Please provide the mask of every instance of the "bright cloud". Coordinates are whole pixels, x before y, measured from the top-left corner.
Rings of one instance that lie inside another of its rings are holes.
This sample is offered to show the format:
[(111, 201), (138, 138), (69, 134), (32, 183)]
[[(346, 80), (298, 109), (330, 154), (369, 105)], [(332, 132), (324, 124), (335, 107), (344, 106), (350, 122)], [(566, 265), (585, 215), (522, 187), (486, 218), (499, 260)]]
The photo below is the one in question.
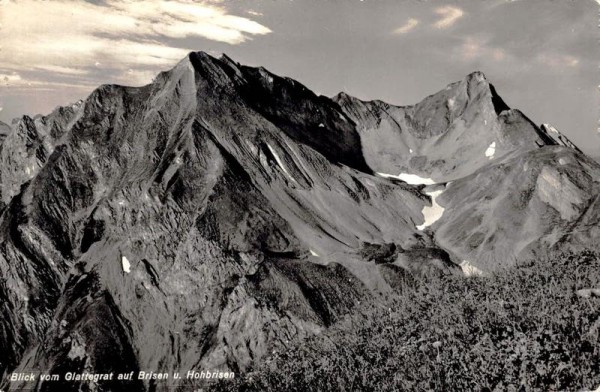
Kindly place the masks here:
[[(106, 0), (101, 6), (84, 1), (55, 0), (51, 1), (29, 0), (0, 0), (0, 23), (2, 27), (2, 56), (0, 60), (0, 70), (20, 70), (38, 71), (37, 77), (49, 73), (55, 76), (76, 78), (90, 73), (95, 64), (107, 69), (123, 70), (124, 77), (128, 68), (133, 68), (140, 79), (180, 60), (190, 51), (198, 48), (174, 47), (172, 43), (185, 38), (201, 38), (236, 45), (258, 36), (270, 33), (270, 29), (248, 18), (232, 15), (223, 7), (214, 3), (198, 2), (183, 0)], [(169, 45), (163, 42), (169, 38)]]
[(418, 20), (414, 18), (410, 18), (404, 25), (393, 31), (394, 34), (404, 34), (409, 32), (415, 28), (419, 23), (419, 20)]
[(435, 13), (441, 16), (441, 19), (434, 23), (434, 26), (439, 29), (445, 29), (451, 26), (459, 19), (464, 15), (464, 11), (458, 7), (452, 6), (444, 6), (436, 9)]
[(0, 83), (4, 85), (16, 84), (21, 82), (22, 80), (21, 76), (19, 74), (13, 73), (11, 74), (0, 74)]

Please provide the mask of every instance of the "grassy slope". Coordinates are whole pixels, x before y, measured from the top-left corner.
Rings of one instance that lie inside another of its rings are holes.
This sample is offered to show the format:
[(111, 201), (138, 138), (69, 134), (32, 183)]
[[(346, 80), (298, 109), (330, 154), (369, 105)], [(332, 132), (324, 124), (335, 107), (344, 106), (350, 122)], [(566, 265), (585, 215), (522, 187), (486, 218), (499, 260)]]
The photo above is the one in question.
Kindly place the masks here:
[(343, 321), (325, 333), (297, 343), (292, 349), (272, 356), (261, 367), (232, 383), (213, 385), (215, 391), (316, 391), (467, 390), (488, 391), (573, 390), (592, 389), (600, 386), (600, 298), (583, 298), (574, 293), (581, 288), (600, 287), (600, 255), (587, 252), (576, 255), (562, 255), (551, 261), (539, 261), (531, 265), (518, 267), (487, 278), (437, 277), (420, 280), (408, 279), (402, 292), (387, 300), (385, 306), (367, 309)]

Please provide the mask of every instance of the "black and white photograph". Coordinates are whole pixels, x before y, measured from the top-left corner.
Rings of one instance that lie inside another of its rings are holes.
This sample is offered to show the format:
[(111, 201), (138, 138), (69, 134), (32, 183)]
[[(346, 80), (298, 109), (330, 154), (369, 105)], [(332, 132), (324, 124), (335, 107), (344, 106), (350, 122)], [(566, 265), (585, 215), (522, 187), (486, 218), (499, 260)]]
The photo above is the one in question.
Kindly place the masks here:
[(328, 392), (459, 391), (506, 392), (551, 391), (600, 392), (600, 0), (0, 0), (0, 392)]

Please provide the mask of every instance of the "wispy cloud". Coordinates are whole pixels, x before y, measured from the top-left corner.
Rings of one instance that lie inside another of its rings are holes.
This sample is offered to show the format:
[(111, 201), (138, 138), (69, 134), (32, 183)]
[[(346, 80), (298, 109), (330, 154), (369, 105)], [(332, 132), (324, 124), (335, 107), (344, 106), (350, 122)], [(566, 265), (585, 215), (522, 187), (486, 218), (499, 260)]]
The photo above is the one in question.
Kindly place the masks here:
[[(36, 71), (49, 73), (58, 77), (79, 77), (88, 74), (94, 65), (123, 71), (123, 79), (131, 80), (131, 75), (125, 72), (131, 68), (140, 75), (154, 74), (159, 68), (173, 64), (185, 56), (191, 49), (181, 43), (183, 38), (201, 38), (236, 45), (258, 36), (271, 33), (269, 28), (247, 17), (232, 15), (221, 5), (210, 2), (195, 2), (184, 0), (105, 0), (101, 5), (83, 1), (55, 0), (51, 1), (29, 0), (0, 0), (0, 20), (2, 31), (0, 69)], [(11, 75), (3, 75), (10, 79)]]
[(398, 28), (393, 31), (394, 34), (405, 34), (409, 32), (415, 28), (420, 22), (416, 19), (414, 18), (410, 18), (404, 25)]
[(493, 60), (497, 62), (507, 60), (510, 56), (503, 48), (494, 46), (489, 44), (489, 40), (481, 37), (468, 36), (463, 39), (462, 44), (458, 47), (456, 51), (459, 58), (464, 61), (471, 61), (480, 59)]
[(0, 82), (2, 85), (9, 86), (12, 84), (18, 84), (22, 82), (22, 79), (20, 75), (16, 73), (12, 73), (10, 74), (0, 74)]
[(462, 9), (455, 6), (444, 6), (436, 9), (434, 12), (442, 17), (434, 23), (434, 27), (441, 29), (445, 29), (451, 26), (459, 19), (464, 15), (464, 11)]
[(85, 69), (76, 68), (54, 65), (36, 65), (35, 70), (43, 71), (65, 75), (84, 75), (89, 72)]
[(545, 52), (536, 56), (537, 61), (542, 65), (545, 65), (554, 68), (571, 68), (579, 66), (580, 61), (577, 57), (559, 53)]

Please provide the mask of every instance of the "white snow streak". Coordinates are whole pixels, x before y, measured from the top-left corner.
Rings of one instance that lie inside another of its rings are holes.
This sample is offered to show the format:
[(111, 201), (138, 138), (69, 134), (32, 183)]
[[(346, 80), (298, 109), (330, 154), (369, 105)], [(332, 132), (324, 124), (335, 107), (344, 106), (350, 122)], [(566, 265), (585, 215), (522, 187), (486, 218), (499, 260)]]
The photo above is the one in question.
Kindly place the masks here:
[(130, 273), (131, 271), (130, 267), (130, 263), (128, 259), (124, 256), (122, 256), (122, 268), (125, 273)]
[(288, 177), (294, 181), (296, 181), (295, 180), (287, 170), (282, 161), (278, 155), (272, 147), (267, 143), (267, 146), (274, 157), (277, 163)]
[(311, 249), (310, 248), (310, 252), (312, 256), (319, 257), (319, 254), (318, 254), (314, 251)]
[(423, 207), (422, 213), (424, 217), (424, 222), (422, 225), (418, 225), (415, 227), (419, 230), (423, 230), (427, 227), (430, 226), (442, 217), (445, 209), (436, 202), (437, 197), (439, 197), (443, 192), (443, 190), (436, 190), (438, 191), (424, 192), (431, 197), (432, 201), (432, 205)]
[(493, 158), (495, 154), (496, 144), (495, 142), (492, 142), (485, 152), (485, 156), (491, 159)]
[(560, 135), (560, 133), (556, 128), (549, 124), (543, 124), (549, 131), (558, 135)]
[(378, 175), (385, 178), (393, 178), (401, 180), (409, 184), (414, 185), (431, 185), (436, 182), (429, 178), (424, 178), (414, 174), (402, 173), (398, 175), (394, 175), (383, 173), (375, 173)]

